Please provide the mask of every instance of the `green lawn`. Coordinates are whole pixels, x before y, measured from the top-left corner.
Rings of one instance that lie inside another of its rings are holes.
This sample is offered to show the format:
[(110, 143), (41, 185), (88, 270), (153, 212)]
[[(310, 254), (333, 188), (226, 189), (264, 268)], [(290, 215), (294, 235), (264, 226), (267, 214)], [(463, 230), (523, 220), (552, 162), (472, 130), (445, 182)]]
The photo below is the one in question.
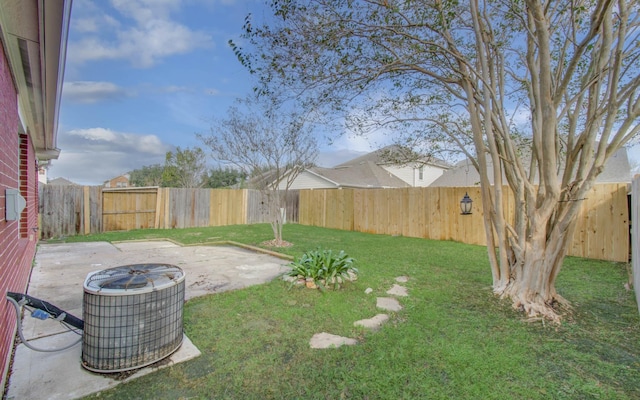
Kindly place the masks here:
[[(198, 358), (140, 378), (95, 396), (101, 399), (446, 399), (640, 399), (640, 320), (633, 292), (627, 292), (623, 286), (628, 280), (628, 265), (568, 257), (558, 280), (558, 291), (573, 304), (573, 311), (560, 326), (535, 322), (525, 322), (523, 316), (492, 295), (490, 271), (485, 248), (457, 243), (357, 233), (286, 224), (283, 237), (295, 245), (281, 252), (296, 256), (318, 247), (345, 251), (356, 259), (361, 278), (340, 290), (324, 292), (292, 287), (279, 280), (260, 286), (193, 299), (185, 304), (184, 319), (186, 333), (203, 354)], [(179, 230), (146, 230), (67, 238), (67, 241), (169, 238), (185, 243), (231, 240), (254, 245), (272, 238), (268, 224)], [(399, 275), (408, 275), (409, 297), (400, 299), (404, 309), (391, 315), (390, 321), (375, 334), (353, 326), (354, 321), (377, 315), (376, 296), (384, 296)], [(309, 338), (320, 331), (357, 338), (359, 345), (326, 350), (310, 350)], [(369, 287), (375, 292), (364, 294)]]

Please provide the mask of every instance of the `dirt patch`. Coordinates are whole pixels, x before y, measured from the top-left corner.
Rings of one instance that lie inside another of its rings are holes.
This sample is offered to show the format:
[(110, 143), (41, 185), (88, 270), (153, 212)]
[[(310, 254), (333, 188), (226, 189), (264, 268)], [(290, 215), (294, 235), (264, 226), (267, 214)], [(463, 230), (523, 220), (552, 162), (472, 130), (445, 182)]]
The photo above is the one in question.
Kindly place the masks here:
[(268, 247), (284, 248), (293, 246), (293, 244), (289, 242), (283, 240), (279, 240), (273, 239), (274, 240), (266, 241), (262, 242), (260, 245)]

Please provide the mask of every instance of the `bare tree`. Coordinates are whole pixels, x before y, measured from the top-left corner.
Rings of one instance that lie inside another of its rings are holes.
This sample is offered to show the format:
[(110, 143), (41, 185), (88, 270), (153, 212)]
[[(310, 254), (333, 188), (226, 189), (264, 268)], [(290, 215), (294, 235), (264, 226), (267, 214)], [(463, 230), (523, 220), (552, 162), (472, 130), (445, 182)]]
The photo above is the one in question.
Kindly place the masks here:
[(317, 156), (317, 143), (311, 129), (306, 126), (304, 117), (293, 111), (284, 111), (276, 107), (278, 103), (270, 100), (259, 102), (252, 99), (246, 99), (229, 108), (225, 118), (215, 121), (209, 135), (197, 135), (203, 144), (207, 146), (213, 159), (222, 163), (232, 164), (250, 177), (248, 183), (251, 187), (260, 190), (265, 199), (274, 235), (275, 246), (285, 245), (282, 234), (286, 194), (297, 176)]
[[(556, 291), (555, 282), (562, 265), (580, 206), (610, 156), (638, 135), (640, 110), (639, 39), (639, 4), (637, 0), (463, 0), (377, 0), (357, 1), (335, 0), (272, 1), (273, 17), (260, 25), (246, 18), (244, 49), (230, 42), (240, 61), (262, 81), (261, 90), (284, 86), (310, 106), (351, 115), (354, 126), (395, 128), (414, 141), (432, 144), (452, 143), (472, 160), (480, 175), (486, 236), (495, 294), (513, 299), (513, 305), (530, 316), (560, 321), (559, 305), (568, 304)], [(515, 199), (515, 218), (508, 217), (503, 202), (503, 185), (507, 185)], [(524, 126), (516, 124), (513, 116), (520, 111), (529, 117)]]

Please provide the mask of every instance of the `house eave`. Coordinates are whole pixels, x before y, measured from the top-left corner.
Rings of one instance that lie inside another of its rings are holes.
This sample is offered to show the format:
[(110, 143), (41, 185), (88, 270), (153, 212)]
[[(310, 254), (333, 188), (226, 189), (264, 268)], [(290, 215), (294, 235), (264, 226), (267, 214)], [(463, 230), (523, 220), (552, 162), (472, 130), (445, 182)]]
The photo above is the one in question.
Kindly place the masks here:
[(57, 158), (60, 151), (57, 147), (57, 128), (66, 54), (66, 48), (72, 0), (0, 0), (0, 35), (18, 94), (18, 104), (23, 131), (30, 135), (36, 154), (40, 154), (49, 159)]
[(47, 161), (58, 158), (61, 150), (56, 148), (57, 149), (36, 149), (36, 158), (41, 161)]

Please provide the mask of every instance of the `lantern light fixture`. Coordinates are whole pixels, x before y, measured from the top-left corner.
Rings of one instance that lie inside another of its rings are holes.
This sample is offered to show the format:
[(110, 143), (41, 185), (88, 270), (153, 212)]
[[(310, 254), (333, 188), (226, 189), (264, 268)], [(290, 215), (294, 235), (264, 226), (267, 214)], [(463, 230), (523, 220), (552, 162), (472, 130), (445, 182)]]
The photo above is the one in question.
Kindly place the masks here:
[(464, 196), (460, 202), (461, 214), (464, 215), (468, 215), (472, 214), (471, 209), (472, 211), (472, 205), (473, 201), (469, 196), (467, 191)]

